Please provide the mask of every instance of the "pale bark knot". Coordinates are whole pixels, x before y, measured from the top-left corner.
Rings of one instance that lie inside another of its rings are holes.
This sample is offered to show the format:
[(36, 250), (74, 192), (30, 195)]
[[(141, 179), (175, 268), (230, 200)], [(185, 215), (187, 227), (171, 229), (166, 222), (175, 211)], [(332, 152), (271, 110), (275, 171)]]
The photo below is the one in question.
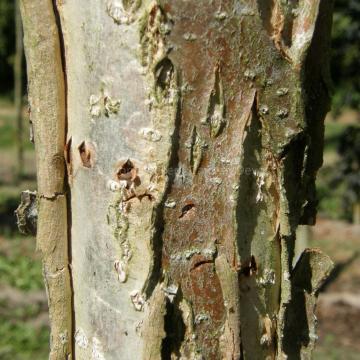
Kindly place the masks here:
[(123, 283), (126, 282), (127, 278), (126, 268), (126, 264), (123, 261), (117, 260), (114, 263), (114, 267), (116, 272), (117, 272), (119, 282)]
[(106, 5), (106, 9), (109, 16), (113, 19), (115, 23), (119, 25), (124, 24), (128, 24), (132, 23), (135, 19), (134, 12), (139, 8), (141, 4), (141, 0), (108, 0)]
[(80, 329), (77, 329), (74, 335), (75, 342), (80, 348), (85, 349), (88, 347), (89, 343), (88, 339), (83, 329), (82, 328), (78, 328)]
[(69, 340), (68, 336), (68, 332), (66, 329), (65, 331), (59, 334), (59, 338), (62, 345), (63, 345), (67, 344)]
[(205, 122), (201, 122), (209, 125), (210, 129), (210, 135), (213, 137), (217, 137), (222, 131), (226, 124), (225, 113), (225, 100), (221, 75), (220, 66), (216, 66), (215, 70), (214, 83), (213, 88), (210, 94), (207, 112), (207, 116)]
[(197, 130), (196, 126), (194, 126), (192, 132), (191, 137), (187, 145), (186, 146), (190, 147), (190, 163), (193, 174), (196, 174), (201, 164), (201, 163), (203, 156), (204, 151), (207, 147), (206, 143), (201, 137)]
[(200, 313), (195, 316), (195, 320), (194, 321), (196, 325), (200, 324), (202, 322), (211, 320), (210, 319), (210, 318), (209, 314), (205, 313)]
[(92, 359), (95, 360), (105, 360), (105, 358), (103, 354), (103, 347), (100, 341), (100, 340), (95, 337), (93, 337), (92, 340)]
[(174, 303), (173, 302), (177, 294), (178, 290), (178, 285), (172, 284), (166, 287), (163, 287), (162, 289), (165, 294), (165, 296), (169, 299), (170, 303)]
[(164, 206), (167, 208), (174, 209), (176, 206), (176, 202), (173, 200), (169, 199), (165, 202)]
[(145, 140), (153, 142), (157, 142), (161, 140), (162, 138), (162, 136), (160, 132), (154, 129), (150, 128), (142, 128), (140, 131), (140, 133)]
[(145, 301), (143, 296), (138, 290), (134, 290), (130, 293), (130, 297), (136, 311), (142, 311)]
[(91, 95), (89, 99), (90, 109), (90, 114), (93, 118), (97, 118), (104, 114), (108, 118), (112, 115), (118, 114), (120, 109), (121, 101), (118, 99), (113, 99), (107, 94), (102, 91), (100, 95)]

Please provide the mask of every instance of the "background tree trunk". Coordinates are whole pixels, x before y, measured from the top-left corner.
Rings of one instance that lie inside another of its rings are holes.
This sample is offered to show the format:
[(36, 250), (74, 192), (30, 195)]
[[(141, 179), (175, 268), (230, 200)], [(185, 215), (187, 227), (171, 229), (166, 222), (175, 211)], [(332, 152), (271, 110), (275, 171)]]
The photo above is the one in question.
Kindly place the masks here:
[(295, 248), (294, 252), (293, 265), (295, 265), (297, 261), (300, 257), (304, 250), (309, 247), (312, 239), (312, 227), (307, 225), (301, 225), (297, 227), (296, 236)]
[(23, 154), (23, 131), (22, 108), (23, 104), (22, 100), (23, 92), (22, 76), (23, 54), (23, 35), (20, 11), (20, 5), (19, 0), (15, 0), (15, 23), (16, 45), (16, 50), (14, 60), (14, 100), (15, 112), (17, 135), (16, 133), (17, 155), (17, 180), (20, 180), (23, 172), (24, 163)]
[[(323, 120), (328, 107), (328, 53), (331, 22), (331, 1), (229, 0), (224, 1), (72, 0), (53, 2), (49, 0), (22, 0), (32, 115), (37, 153), (40, 207), (39, 211), (38, 246), (43, 252), (45, 278), (47, 282), (52, 326), (52, 358), (101, 359), (168, 359), (172, 358), (195, 359), (292, 359), (309, 358), (316, 339), (314, 309), (318, 288), (332, 267), (331, 260), (316, 249), (304, 251), (296, 266), (292, 267), (297, 224), (312, 224), (315, 220), (315, 175), (322, 162)], [(66, 177), (62, 152), (65, 145)]]
[(353, 206), (353, 223), (356, 224), (360, 224), (360, 202), (355, 202), (355, 204)]

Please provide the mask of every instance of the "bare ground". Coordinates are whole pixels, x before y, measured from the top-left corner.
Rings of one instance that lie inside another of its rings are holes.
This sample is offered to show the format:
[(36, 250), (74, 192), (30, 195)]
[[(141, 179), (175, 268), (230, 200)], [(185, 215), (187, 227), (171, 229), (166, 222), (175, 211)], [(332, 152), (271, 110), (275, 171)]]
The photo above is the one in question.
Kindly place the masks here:
[(355, 225), (349, 224), (339, 221), (329, 220), (320, 218), (313, 230), (313, 236), (312, 245), (322, 248), (332, 258), (336, 265), (336, 267), (330, 282), (325, 287), (324, 292), (320, 293), (317, 309), (319, 340), (314, 359), (338, 359), (345, 360), (360, 359), (359, 350), (360, 352), (360, 290), (360, 225)]

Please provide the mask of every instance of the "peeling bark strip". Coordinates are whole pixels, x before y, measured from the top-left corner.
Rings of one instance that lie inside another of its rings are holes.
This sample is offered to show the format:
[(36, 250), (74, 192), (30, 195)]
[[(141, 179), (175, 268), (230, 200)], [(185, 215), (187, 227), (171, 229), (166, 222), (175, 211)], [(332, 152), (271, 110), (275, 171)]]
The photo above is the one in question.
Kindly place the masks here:
[[(327, 67), (332, 0), (216, 0), (212, 1), (148, 0), (58, 0), (56, 7), (60, 18), (67, 89), (67, 138), (65, 142), (65, 94), (58, 35), (51, 2), (22, 0), (30, 83), (30, 95), (37, 147), (40, 207), (37, 242), (44, 255), (44, 271), (49, 294), (54, 358), (67, 358), (74, 340), (73, 358), (80, 359), (252, 359), (292, 359), (309, 358), (315, 342), (315, 324), (313, 313), (319, 284), (331, 269), (332, 262), (317, 250), (306, 250), (296, 266), (292, 267), (296, 226), (314, 223), (316, 210), (315, 178), (322, 161), (323, 119), (328, 108)], [(71, 256), (74, 328), (72, 333), (66, 232), (68, 227), (63, 179), (66, 164), (71, 195)]]
[(65, 91), (59, 35), (52, 1), (48, 0), (43, 1), (21, 0), (21, 9), (25, 38), (24, 37), (29, 83), (29, 99), (31, 110), (31, 119), (34, 129), (36, 153), (38, 189), (37, 193), (38, 203), (37, 248), (42, 254), (44, 276), (48, 297), (51, 327), (50, 359), (68, 359), (72, 352), (72, 318), (70, 276), (69, 269), (67, 234), (67, 205), (64, 189), (65, 166), (63, 153), (65, 141)]
[(334, 265), (330, 258), (322, 253), (319, 249), (306, 249), (301, 256), (292, 272), (291, 277), (292, 288), (291, 291), (291, 300), (286, 310), (284, 320), (283, 339), (284, 349), (289, 359), (310, 359), (317, 339), (316, 330), (317, 319), (314, 314), (319, 289), (329, 275)]

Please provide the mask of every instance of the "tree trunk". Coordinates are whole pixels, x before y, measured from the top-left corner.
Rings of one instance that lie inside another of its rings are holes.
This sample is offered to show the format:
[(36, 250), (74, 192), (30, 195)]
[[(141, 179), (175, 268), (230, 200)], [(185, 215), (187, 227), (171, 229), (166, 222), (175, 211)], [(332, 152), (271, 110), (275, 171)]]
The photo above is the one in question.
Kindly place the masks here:
[(301, 225), (297, 227), (296, 235), (296, 239), (294, 252), (293, 265), (297, 262), (304, 250), (310, 246), (310, 243), (312, 239), (312, 230), (311, 226), (307, 225)]
[(360, 224), (360, 202), (355, 202), (353, 206), (353, 223), (356, 224)]
[(23, 155), (24, 157), (23, 144), (23, 132), (22, 109), (22, 92), (23, 88), (22, 83), (22, 76), (23, 54), (23, 36), (19, 0), (15, 0), (15, 26), (16, 46), (16, 50), (14, 60), (14, 100), (16, 124), (17, 134), (16, 133), (17, 156), (17, 180), (19, 181), (23, 173), (24, 162)]
[(38, 191), (39, 203), (38, 246), (43, 253), (45, 280), (47, 284), (52, 328), (51, 357), (81, 359), (308, 359), (316, 339), (314, 309), (319, 286), (331, 269), (331, 260), (316, 249), (306, 249), (293, 269), (295, 234), (297, 224), (312, 224), (315, 220), (315, 178), (322, 161), (323, 120), (328, 107), (328, 65), (332, 1), (322, 0), (283, 1), (251, 0), (200, 1), (98, 0), (22, 0), (32, 119), (34, 125), (38, 170)]

